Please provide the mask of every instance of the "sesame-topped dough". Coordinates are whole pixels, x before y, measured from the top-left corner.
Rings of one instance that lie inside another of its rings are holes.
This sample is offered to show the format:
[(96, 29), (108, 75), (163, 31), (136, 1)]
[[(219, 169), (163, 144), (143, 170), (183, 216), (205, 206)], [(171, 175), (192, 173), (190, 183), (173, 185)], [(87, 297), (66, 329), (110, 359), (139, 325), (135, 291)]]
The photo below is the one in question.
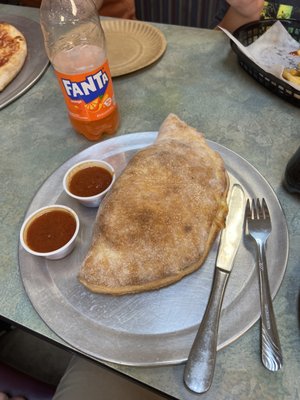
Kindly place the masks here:
[(182, 121), (175, 114), (170, 114), (163, 123), (154, 144), (136, 153), (115, 183), (111, 191), (102, 202), (96, 218), (91, 246), (81, 268), (79, 275), (80, 282), (94, 292), (118, 295), (152, 290), (174, 283), (199, 268), (204, 261), (218, 233), (224, 226), (227, 210), (226, 200), (229, 180), (221, 156), (208, 146), (203, 135)]

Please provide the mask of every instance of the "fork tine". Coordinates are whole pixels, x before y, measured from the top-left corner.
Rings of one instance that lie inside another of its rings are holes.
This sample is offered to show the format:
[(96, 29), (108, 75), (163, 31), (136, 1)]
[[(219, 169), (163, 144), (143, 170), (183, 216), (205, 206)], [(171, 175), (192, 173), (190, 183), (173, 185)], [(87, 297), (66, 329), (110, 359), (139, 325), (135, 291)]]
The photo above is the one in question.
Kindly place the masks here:
[(264, 219), (263, 207), (262, 209), (262, 207), (259, 199), (257, 199), (257, 208), (258, 218), (260, 219)]
[(264, 212), (265, 218), (268, 218), (269, 220), (270, 216), (267, 204), (264, 198), (262, 200), (262, 207)]
[(256, 200), (252, 199), (252, 208), (251, 206), (252, 210), (252, 213), (253, 219), (257, 219), (258, 217), (257, 209), (256, 206), (255, 201)]
[(245, 218), (248, 219), (252, 218), (252, 212), (250, 206), (250, 201), (251, 200), (247, 199), (245, 213)]

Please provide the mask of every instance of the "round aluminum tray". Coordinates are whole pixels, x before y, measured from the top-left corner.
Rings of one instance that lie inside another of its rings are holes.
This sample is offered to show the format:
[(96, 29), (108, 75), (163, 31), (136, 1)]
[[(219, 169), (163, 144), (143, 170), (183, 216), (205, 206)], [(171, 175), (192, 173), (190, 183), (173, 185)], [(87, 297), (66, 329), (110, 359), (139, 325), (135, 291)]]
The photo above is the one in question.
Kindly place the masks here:
[[(36, 194), (28, 210), (27, 215), (40, 207), (53, 203), (64, 204), (73, 208), (80, 217), (81, 227), (77, 245), (74, 251), (63, 260), (52, 261), (32, 256), (19, 247), (19, 262), (21, 274), (26, 291), (33, 305), (46, 324), (61, 338), (79, 351), (95, 358), (122, 364), (139, 366), (173, 364), (180, 363), (186, 360), (208, 300), (210, 293), (217, 247), (217, 240), (204, 265), (197, 271), (175, 284), (159, 290), (139, 294), (116, 297), (91, 293), (78, 282), (77, 276), (82, 261), (88, 249), (97, 210), (85, 208), (63, 193), (62, 181), (65, 173), (71, 165), (85, 159), (99, 158), (107, 161), (113, 165), (118, 176), (136, 151), (152, 143), (156, 139), (157, 132), (144, 132), (120, 136), (92, 146), (75, 156), (65, 163), (49, 177)], [(219, 328), (218, 350), (237, 339), (257, 321), (260, 315), (258, 284), (258, 277), (255, 262), (255, 250), (250, 239), (244, 238), (240, 246), (227, 287), (223, 304)], [(285, 218), (276, 196), (271, 187), (253, 166), (236, 154), (221, 145), (208, 141), (209, 145), (221, 154), (224, 160), (232, 182), (239, 181), (248, 197), (265, 197), (269, 206), (273, 229), (268, 242), (267, 256), (272, 297), (276, 294), (282, 281), (287, 264), (288, 250), (288, 233)]]
[(0, 15), (0, 20), (14, 25), (25, 37), (27, 45), (27, 57), (21, 70), (18, 74), (0, 94), (0, 110), (18, 98), (30, 89), (41, 77), (49, 65), (49, 61), (45, 50), (42, 32), (39, 23), (33, 20), (24, 17), (11, 15), (4, 15)]

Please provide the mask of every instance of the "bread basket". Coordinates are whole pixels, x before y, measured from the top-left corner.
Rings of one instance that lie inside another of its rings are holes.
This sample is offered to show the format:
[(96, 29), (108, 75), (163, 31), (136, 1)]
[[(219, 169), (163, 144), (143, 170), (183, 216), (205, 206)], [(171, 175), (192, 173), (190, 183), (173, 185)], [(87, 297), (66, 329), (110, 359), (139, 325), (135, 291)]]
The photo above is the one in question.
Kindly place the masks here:
[[(232, 49), (237, 55), (239, 63), (243, 69), (257, 81), (271, 91), (291, 103), (299, 107), (300, 105), (300, 91), (292, 87), (288, 84), (271, 74), (265, 71), (254, 62), (247, 57), (231, 39), (231, 45)], [(273, 19), (265, 20), (258, 21), (244, 25), (237, 29), (233, 34), (238, 39), (240, 43), (246, 46), (250, 45), (271, 27), (277, 20)], [(300, 40), (300, 21), (282, 19), (280, 21), (292, 37), (299, 42)]]

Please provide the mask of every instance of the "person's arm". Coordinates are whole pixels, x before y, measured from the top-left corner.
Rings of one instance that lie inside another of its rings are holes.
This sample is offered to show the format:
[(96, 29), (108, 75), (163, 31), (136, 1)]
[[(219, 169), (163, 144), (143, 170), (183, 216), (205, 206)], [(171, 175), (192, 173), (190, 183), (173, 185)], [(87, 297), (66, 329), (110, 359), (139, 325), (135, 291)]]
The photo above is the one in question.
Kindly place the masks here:
[(264, 0), (227, 0), (227, 2), (230, 6), (228, 10), (219, 24), (221, 27), (225, 28), (231, 32), (232, 32), (241, 26), (252, 21), (259, 20), (262, 9), (264, 4)]

